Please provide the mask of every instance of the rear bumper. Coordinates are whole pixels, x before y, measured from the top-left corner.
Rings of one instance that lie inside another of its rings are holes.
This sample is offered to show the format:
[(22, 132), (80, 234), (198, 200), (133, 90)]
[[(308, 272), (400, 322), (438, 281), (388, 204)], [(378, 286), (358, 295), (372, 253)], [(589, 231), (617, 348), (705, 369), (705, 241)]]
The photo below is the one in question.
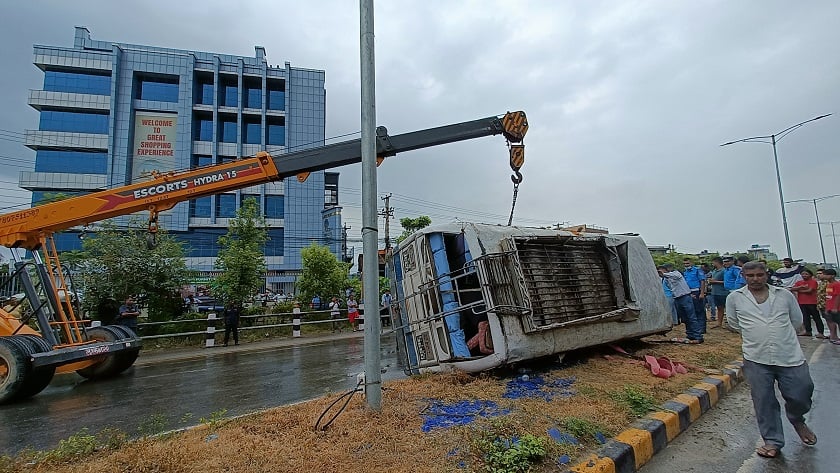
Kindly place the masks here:
[(142, 345), (139, 339), (131, 339), (112, 342), (100, 342), (71, 347), (62, 348), (43, 353), (39, 353), (31, 355), (31, 360), (33, 368), (53, 366), (58, 366), (71, 363), (111, 354), (130, 351), (137, 351), (141, 349)]

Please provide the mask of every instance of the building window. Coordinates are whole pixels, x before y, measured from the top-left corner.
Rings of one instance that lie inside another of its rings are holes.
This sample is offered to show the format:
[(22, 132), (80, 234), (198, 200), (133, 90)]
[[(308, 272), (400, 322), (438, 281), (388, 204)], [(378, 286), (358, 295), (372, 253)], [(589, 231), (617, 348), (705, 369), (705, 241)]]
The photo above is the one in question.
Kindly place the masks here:
[(217, 196), (216, 213), (217, 218), (231, 218), (235, 217), (236, 211), (236, 194), (221, 194)]
[(284, 195), (265, 195), (265, 217), (272, 219), (284, 219)]
[(261, 125), (259, 122), (245, 121), (243, 129), (243, 143), (250, 144), (260, 144), (261, 142), (260, 136), (261, 132)]
[(333, 207), (338, 205), (338, 193), (339, 173), (329, 172), (325, 172), (324, 176), (325, 190), (324, 194), (325, 196), (325, 208)]
[(107, 134), (109, 116), (101, 114), (77, 112), (53, 111), (46, 110), (41, 112), (39, 130), (47, 131)]
[(237, 143), (237, 123), (235, 119), (225, 118), (227, 119), (221, 119), (219, 123), (219, 135), (218, 139), (222, 142), (233, 143)]
[(281, 124), (275, 124), (269, 123), (266, 128), (266, 144), (271, 145), (285, 145), (285, 126)]
[(262, 109), (262, 84), (261, 79), (250, 77), (243, 77), (243, 84), (244, 92), (243, 96), (244, 100), (244, 108)]
[(44, 78), (44, 90), (49, 91), (87, 94), (98, 95), (106, 95), (110, 96), (111, 92), (110, 81), (110, 75), (101, 75), (86, 73), (55, 71), (46, 71)]
[(284, 256), (284, 229), (280, 228), (281, 229), (271, 229), (269, 232), (269, 239), (266, 243), (264, 250), (265, 256)]
[(199, 118), (197, 117), (194, 121), (194, 139), (201, 141), (213, 141), (213, 123), (211, 118)]
[(56, 190), (52, 191), (33, 191), (31, 196), (32, 200), (31, 201), (33, 206), (38, 205), (55, 202), (83, 194), (82, 192), (74, 191), (69, 191)]
[(190, 212), (189, 210), (190, 217), (201, 218), (211, 218), (211, 198), (212, 197), (208, 196), (190, 200)]
[(247, 194), (243, 193), (242, 195), (241, 193), (240, 204), (240, 208), (248, 198), (253, 198), (256, 202), (258, 210), (260, 207), (260, 195), (258, 194)]
[(67, 151), (39, 150), (36, 155), (35, 164), (35, 172), (77, 173), (87, 174), (107, 174), (107, 152), (83, 152)]
[(227, 233), (227, 229), (203, 228), (199, 228), (190, 233), (186, 236), (182, 237), (185, 243), (186, 257), (214, 257), (218, 256), (219, 247), (217, 242), (219, 237)]
[(137, 92), (137, 98), (143, 100), (178, 103), (178, 80), (177, 76), (164, 78), (156, 77), (142, 77), (138, 77)]
[(219, 87), (219, 106), (235, 107), (238, 107), (239, 102), (238, 91), (237, 78), (227, 75), (220, 75), (219, 82), (220, 82)]
[(213, 75), (208, 73), (202, 73), (196, 72), (194, 83), (195, 97), (195, 104), (212, 105), (214, 102), (214, 96)]
[(269, 80), (267, 83), (267, 109), (272, 110), (285, 110), (285, 85), (284, 81)]
[(221, 164), (232, 162), (236, 160), (238, 158), (235, 156), (220, 156), (222, 155), (218, 156), (218, 163)]
[(193, 155), (192, 160), (191, 167), (194, 168), (208, 166), (212, 164), (212, 157), (207, 155)]

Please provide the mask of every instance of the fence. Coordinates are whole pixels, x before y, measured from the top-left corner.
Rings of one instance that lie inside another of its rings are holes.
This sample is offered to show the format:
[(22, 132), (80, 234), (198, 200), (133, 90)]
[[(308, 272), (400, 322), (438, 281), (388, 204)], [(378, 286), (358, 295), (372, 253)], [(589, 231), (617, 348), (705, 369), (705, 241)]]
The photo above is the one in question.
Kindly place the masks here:
[[(259, 330), (289, 328), (294, 338), (302, 336), (301, 328), (307, 326), (318, 328), (323, 327), (327, 330), (348, 326), (347, 309), (341, 310), (341, 318), (331, 319), (329, 310), (302, 312), (296, 308), (294, 312), (247, 315), (240, 316), (239, 331)], [(167, 338), (179, 338), (205, 335), (204, 346), (210, 347), (214, 346), (216, 333), (223, 330), (223, 320), (214, 312), (209, 312), (206, 318), (139, 323), (137, 329), (138, 334), (141, 340), (151, 340)], [(186, 327), (182, 331), (174, 333), (156, 333), (155, 328), (173, 325)], [(381, 315), (383, 326), (390, 324), (390, 316)], [(360, 320), (360, 328), (364, 320), (362, 316)], [(266, 323), (254, 324), (259, 321)], [(364, 311), (360, 309), (360, 316)]]

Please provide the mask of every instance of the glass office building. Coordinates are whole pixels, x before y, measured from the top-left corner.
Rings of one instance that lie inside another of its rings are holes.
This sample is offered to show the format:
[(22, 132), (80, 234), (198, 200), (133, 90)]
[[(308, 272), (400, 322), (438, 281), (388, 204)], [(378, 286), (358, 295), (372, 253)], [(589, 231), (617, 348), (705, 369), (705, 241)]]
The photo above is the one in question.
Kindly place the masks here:
[[(37, 130), (26, 130), (25, 145), (36, 151), (34, 171), (21, 173), (19, 186), (32, 191), (33, 204), (58, 195), (72, 195), (105, 189), (147, 179), (151, 171), (181, 170), (248, 157), (263, 149), (276, 156), (288, 151), (323, 146), (325, 138), (325, 71), (269, 65), (264, 48), (257, 45), (255, 58), (94, 40), (86, 28), (76, 27), (73, 47), (34, 45), (34, 64), (44, 71), (43, 88), (30, 91), (29, 104), (41, 112)], [(228, 221), (246, 198), (255, 197), (270, 227), (270, 240), (265, 249), (269, 288), (289, 290), (301, 268), (300, 249), (314, 242), (328, 246), (338, 257), (341, 250), (341, 210), (338, 206), (338, 173), (318, 171), (301, 184), (294, 178), (184, 202), (160, 216), (161, 226), (185, 242), (189, 266), (211, 277), (218, 250), (217, 237), (227, 232)], [(59, 250), (80, 248), (80, 239), (72, 231), (57, 235)], [(126, 224), (131, 217), (119, 217), (118, 223)]]

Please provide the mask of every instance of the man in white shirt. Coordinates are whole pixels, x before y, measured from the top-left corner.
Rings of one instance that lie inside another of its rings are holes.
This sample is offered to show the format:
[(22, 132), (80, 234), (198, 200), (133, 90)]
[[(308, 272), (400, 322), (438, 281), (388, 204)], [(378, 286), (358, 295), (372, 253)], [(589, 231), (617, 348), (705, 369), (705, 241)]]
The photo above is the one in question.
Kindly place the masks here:
[(775, 393), (776, 383), (785, 401), (785, 414), (805, 445), (816, 445), (817, 437), (806, 424), (804, 416), (811, 408), (814, 386), (805, 357), (797, 338), (803, 322), (802, 315), (795, 297), (790, 291), (767, 284), (767, 270), (762, 262), (747, 262), (742, 269), (742, 274), (747, 282), (746, 286), (731, 292), (726, 301), (726, 311), (730, 327), (741, 333), (744, 362), (744, 374), (749, 384), (759, 430), (765, 443), (755, 451), (760, 457), (773, 458), (778, 456), (785, 443), (779, 405)]

